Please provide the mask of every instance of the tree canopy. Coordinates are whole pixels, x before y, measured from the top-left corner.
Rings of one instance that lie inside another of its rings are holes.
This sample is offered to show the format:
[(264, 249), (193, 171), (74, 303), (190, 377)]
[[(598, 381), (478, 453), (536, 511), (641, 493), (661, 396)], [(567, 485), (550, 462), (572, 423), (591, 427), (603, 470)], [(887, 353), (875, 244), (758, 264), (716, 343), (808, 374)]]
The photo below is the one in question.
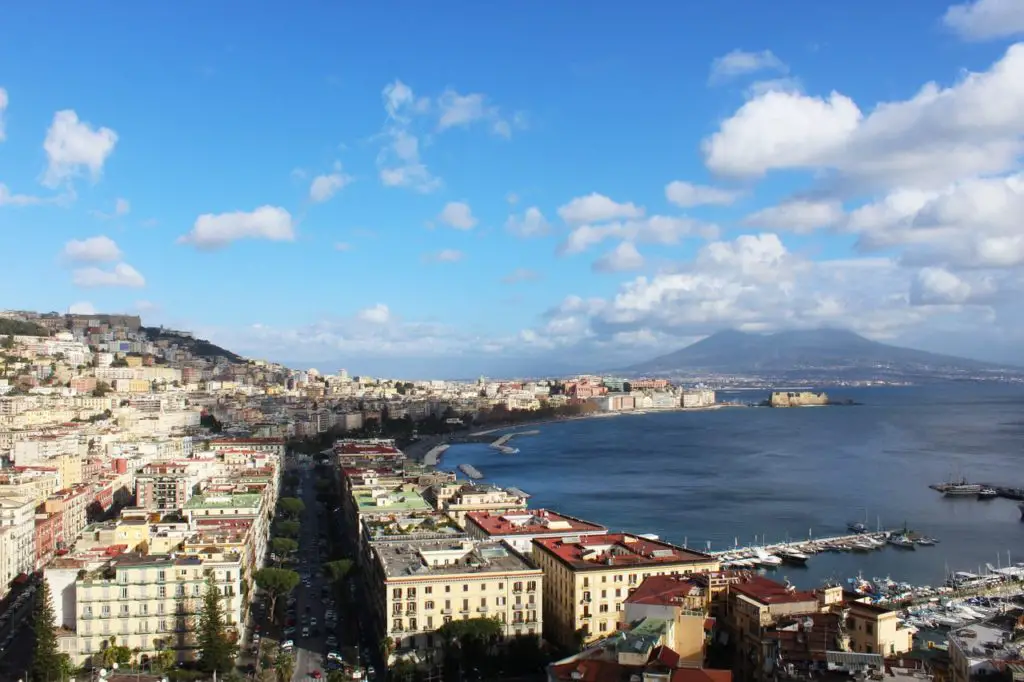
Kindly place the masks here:
[(32, 614), (32, 625), (35, 637), (31, 668), (33, 679), (37, 681), (56, 679), (60, 679), (62, 675), (66, 675), (71, 666), (69, 657), (59, 651), (56, 633), (55, 615), (48, 583), (44, 580), (40, 583), (36, 596)]
[(339, 559), (327, 563), (323, 565), (323, 570), (332, 582), (337, 582), (343, 579), (349, 572), (352, 568), (353, 564), (352, 560), (346, 559)]
[(272, 538), (271, 545), (271, 549), (275, 554), (280, 555), (289, 554), (298, 550), (299, 544), (297, 541), (291, 538), (282, 537)]
[(291, 538), (298, 537), (301, 527), (300, 522), (287, 520), (277, 522), (274, 527), (275, 533), (280, 536)]
[(269, 610), (271, 621), (274, 621), (277, 600), (280, 596), (290, 593), (298, 585), (300, 577), (297, 572), (285, 569), (275, 568), (264, 568), (257, 571), (254, 576), (257, 586), (267, 592), (270, 598), (270, 606)]
[(305, 509), (305, 504), (301, 499), (294, 497), (284, 497), (279, 500), (278, 505), (280, 509), (293, 519), (298, 518)]
[(233, 669), (238, 647), (227, 631), (223, 608), (221, 602), (221, 594), (212, 574), (208, 578), (206, 590), (203, 597), (197, 632), (197, 645), (201, 655), (200, 667), (207, 672), (225, 673)]

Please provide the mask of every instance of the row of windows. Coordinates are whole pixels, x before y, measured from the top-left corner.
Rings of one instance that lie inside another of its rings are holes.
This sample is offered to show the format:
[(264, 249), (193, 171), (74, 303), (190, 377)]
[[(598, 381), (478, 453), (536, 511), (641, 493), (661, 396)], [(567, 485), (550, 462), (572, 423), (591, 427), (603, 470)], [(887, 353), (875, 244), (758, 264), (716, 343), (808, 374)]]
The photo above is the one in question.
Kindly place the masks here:
[[(417, 631), (419, 622), (416, 618), (409, 618), (405, 627), (406, 622), (401, 618), (396, 618), (392, 620), (391, 632), (413, 631)], [(537, 611), (530, 610), (525, 612), (521, 611), (513, 614), (512, 625), (520, 625), (537, 622)], [(434, 630), (434, 620), (433, 616), (427, 616), (424, 620), (424, 629), (430, 630)], [(453, 616), (446, 615), (442, 617), (442, 625), (453, 622)], [(510, 624), (505, 613), (501, 613), (498, 617), (501, 623)], [(469, 614), (463, 614), (462, 620), (469, 620)]]
[[(514, 592), (522, 592), (524, 588), (529, 592), (536, 591), (537, 587), (537, 581), (523, 581), (513, 583), (512, 588)], [(417, 587), (409, 587), (404, 590), (406, 598), (411, 599), (415, 599), (417, 595)], [(393, 599), (403, 599), (403, 587), (397, 587), (392, 590)], [(433, 586), (424, 586), (423, 591), (428, 595), (433, 593)], [(470, 584), (465, 582), (462, 586), (462, 591), (466, 592), (470, 591)], [(480, 591), (487, 591), (488, 583), (480, 583)], [(500, 582), (496, 585), (498, 590), (505, 590), (504, 582)], [(444, 593), (450, 593), (452, 585), (444, 585)]]
[[(494, 605), (500, 607), (507, 606), (507, 598), (503, 596), (494, 597)], [(398, 615), (403, 612), (403, 606), (402, 602), (393, 602), (393, 614)], [(416, 602), (407, 602), (404, 609), (407, 614), (416, 612)], [(430, 611), (435, 609), (435, 601), (429, 600), (424, 603), (424, 610)], [(488, 608), (488, 601), (487, 597), (481, 597), (479, 601), (479, 607), (484, 608)], [(467, 598), (462, 600), (462, 609), (466, 610), (470, 609), (470, 599)], [(535, 605), (535, 594), (528, 594), (528, 605)], [(443, 608), (447, 610), (452, 609), (451, 600), (445, 599)], [(515, 595), (515, 605), (519, 606), (523, 604), (521, 595)]]

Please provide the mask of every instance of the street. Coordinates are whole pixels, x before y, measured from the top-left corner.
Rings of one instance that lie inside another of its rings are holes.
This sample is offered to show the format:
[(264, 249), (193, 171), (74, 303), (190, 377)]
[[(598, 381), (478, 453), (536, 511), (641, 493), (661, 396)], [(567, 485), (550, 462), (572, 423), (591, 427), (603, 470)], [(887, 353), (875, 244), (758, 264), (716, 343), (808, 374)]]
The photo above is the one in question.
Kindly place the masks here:
[[(321, 594), (321, 587), (327, 584), (327, 578), (323, 575), (321, 558), (318, 542), (319, 519), (317, 512), (316, 489), (311, 470), (301, 466), (297, 470), (300, 476), (299, 494), (306, 507), (302, 517), (299, 544), (300, 565), (299, 570), (302, 580), (295, 591), (296, 601), (296, 632), (289, 637), (295, 642), (296, 664), (292, 682), (305, 682), (312, 679), (315, 672), (326, 675), (322, 664), (327, 652), (326, 641), (329, 634), (325, 622), (326, 609), (325, 599)], [(303, 637), (304, 627), (309, 629), (310, 637)]]
[(31, 581), (21, 584), (15, 584), (11, 591), (4, 600), (1, 607), (2, 613), (0, 617), (0, 679), (18, 679), (30, 665), (33, 640), (30, 616), (34, 600), (31, 593), (35, 591), (35, 582)]

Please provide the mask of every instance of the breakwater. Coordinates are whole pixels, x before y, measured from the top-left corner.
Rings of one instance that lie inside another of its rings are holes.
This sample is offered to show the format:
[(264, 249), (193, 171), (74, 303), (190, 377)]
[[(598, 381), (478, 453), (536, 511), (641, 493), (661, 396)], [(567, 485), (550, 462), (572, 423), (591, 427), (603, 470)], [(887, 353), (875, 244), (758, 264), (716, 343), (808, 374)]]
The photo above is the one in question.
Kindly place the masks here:
[(519, 453), (518, 448), (511, 447), (508, 443), (514, 438), (518, 436), (526, 436), (539, 434), (540, 430), (533, 430), (531, 431), (523, 431), (510, 433), (503, 435), (489, 445), (490, 447), (504, 454), (510, 455)]
[(423, 460), (424, 464), (428, 466), (436, 466), (444, 452), (451, 446), (448, 444), (443, 444), (436, 446), (426, 453)]
[(478, 480), (483, 478), (483, 474), (473, 466), (468, 464), (460, 464), (458, 468), (467, 476), (471, 479)]

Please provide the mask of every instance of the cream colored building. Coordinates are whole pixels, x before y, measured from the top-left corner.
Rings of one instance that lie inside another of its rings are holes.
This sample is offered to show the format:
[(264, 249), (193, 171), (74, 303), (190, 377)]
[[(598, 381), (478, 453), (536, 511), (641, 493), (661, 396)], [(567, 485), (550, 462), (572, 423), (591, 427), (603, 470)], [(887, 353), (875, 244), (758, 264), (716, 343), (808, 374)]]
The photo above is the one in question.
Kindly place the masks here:
[(440, 484), (431, 487), (425, 496), (438, 510), (446, 512), (460, 527), (464, 527), (466, 514), (473, 511), (499, 513), (526, 509), (528, 504), (528, 496), (521, 491), (483, 484), (471, 484), (457, 482)]
[(862, 653), (874, 653), (886, 656), (894, 656), (910, 651), (913, 647), (913, 635), (916, 630), (911, 627), (901, 625), (898, 612), (888, 608), (860, 601), (847, 602), (848, 616), (847, 631), (849, 635), (851, 651)]
[(543, 573), (530, 559), (499, 542), (482, 542), (465, 539), (420, 542), (375, 544), (372, 548), (373, 561), (367, 576), (374, 618), (380, 637), (390, 637), (396, 645), (396, 651), (441, 647), (442, 641), (433, 634), (445, 624), (453, 620), (487, 617), (496, 619), (503, 624), (506, 636), (541, 634), (543, 625)]
[(588, 642), (605, 637), (615, 631), (626, 598), (647, 578), (653, 575), (685, 575), (719, 570), (719, 561), (711, 556), (681, 548), (667, 543), (630, 534), (607, 534), (556, 538), (539, 538), (534, 541), (533, 558), (542, 569), (545, 577), (544, 606), (547, 624), (546, 638), (566, 647), (573, 648), (577, 645), (577, 631)]
[(35, 570), (36, 559), (35, 512), (37, 504), (35, 500), (27, 497), (0, 497), (0, 526), (8, 528), (9, 535), (6, 556), (6, 564), (0, 567), (0, 579), (6, 587), (10, 581), (21, 573), (29, 573)]
[(70, 653), (77, 664), (84, 664), (95, 654), (108, 646), (111, 637), (116, 637), (116, 643), (149, 655), (166, 648), (176, 649), (179, 660), (193, 660), (197, 609), (207, 588), (208, 576), (212, 576), (221, 595), (226, 624), (237, 630), (242, 622), (241, 559), (240, 555), (221, 555), (215, 561), (188, 557), (125, 554), (117, 557), (104, 567), (87, 573), (75, 581), (76, 650)]

